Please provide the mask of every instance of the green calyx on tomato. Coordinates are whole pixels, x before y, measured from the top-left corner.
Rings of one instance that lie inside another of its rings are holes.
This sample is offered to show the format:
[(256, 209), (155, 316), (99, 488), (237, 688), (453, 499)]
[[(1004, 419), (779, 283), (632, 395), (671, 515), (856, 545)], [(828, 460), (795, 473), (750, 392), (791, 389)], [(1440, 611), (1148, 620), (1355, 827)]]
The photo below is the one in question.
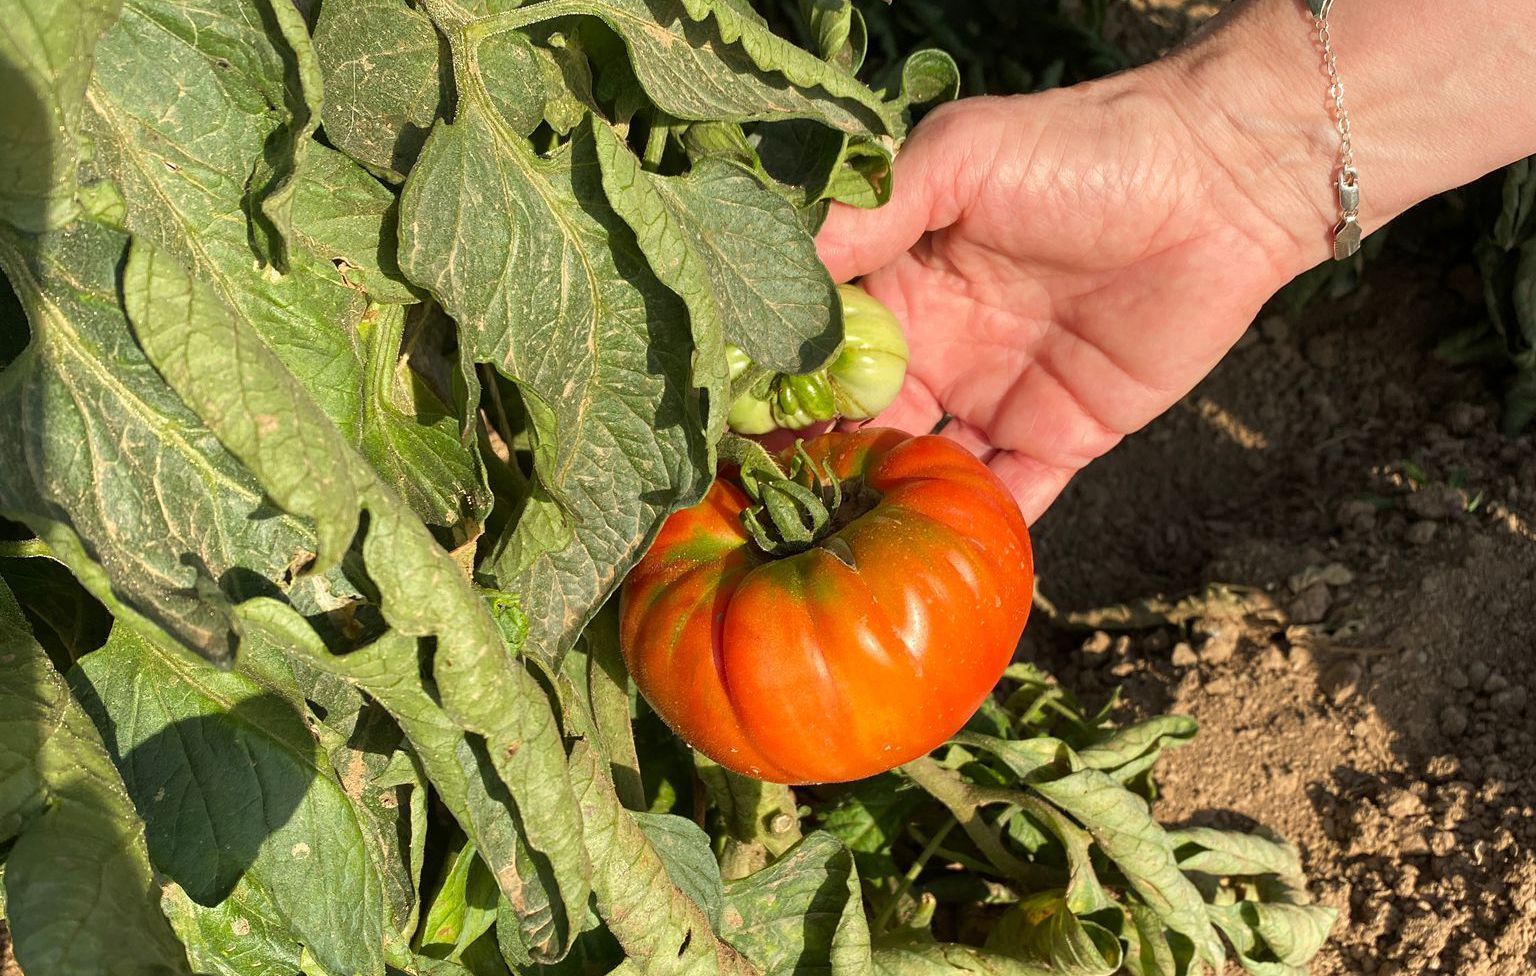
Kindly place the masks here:
[(845, 499), (843, 483), (828, 463), (819, 465), (806, 451), (804, 441), (797, 440), (786, 464), (749, 439), (729, 434), (719, 443), (720, 460), (738, 465), (737, 479), (753, 505), (741, 512), (740, 521), (755, 545), (766, 554), (777, 556), (789, 555), (812, 547), (854, 515), (861, 498)]
[[(809, 374), (770, 374), (759, 379), (735, 399), (728, 414), (728, 425), (739, 434), (758, 435), (777, 429), (797, 430), (840, 417), (853, 420), (867, 420), (889, 406), (901, 389), (909, 357), (908, 347), (896, 317), (880, 302), (856, 286), (844, 284), (837, 287), (844, 320), (844, 342), (828, 365)], [(742, 378), (754, 366), (746, 354), (734, 345), (726, 347), (732, 382)]]

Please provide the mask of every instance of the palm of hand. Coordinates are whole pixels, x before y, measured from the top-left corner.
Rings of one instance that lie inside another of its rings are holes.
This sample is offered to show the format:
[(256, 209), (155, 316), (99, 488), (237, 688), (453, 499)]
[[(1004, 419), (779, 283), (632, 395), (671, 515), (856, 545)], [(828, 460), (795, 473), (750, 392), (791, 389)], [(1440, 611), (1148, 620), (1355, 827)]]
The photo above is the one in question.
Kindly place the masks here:
[(903, 395), (877, 422), (926, 433), (944, 413), (954, 418), (945, 431), (981, 455), (1012, 489), (1032, 522), (1076, 471), (1172, 405), (1212, 368), (1286, 276), (1261, 236), (1270, 229), (1243, 200), (1222, 197), (1232, 181), (1186, 138), (1177, 121), (1136, 106), (1081, 104), (1087, 93), (1077, 90), (1011, 99), (970, 100), (937, 114), (915, 132), (897, 169), (898, 191), (885, 234), (873, 236), (860, 224), (879, 214), (837, 213), (822, 236), (823, 252), (835, 274), (866, 274), (862, 284), (905, 323), (913, 358)]

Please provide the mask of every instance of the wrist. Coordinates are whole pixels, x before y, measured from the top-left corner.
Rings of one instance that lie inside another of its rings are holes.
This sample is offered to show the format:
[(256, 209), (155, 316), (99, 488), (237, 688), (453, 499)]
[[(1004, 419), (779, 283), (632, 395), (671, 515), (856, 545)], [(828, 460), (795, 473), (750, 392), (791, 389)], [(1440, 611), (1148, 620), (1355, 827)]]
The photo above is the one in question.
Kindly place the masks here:
[[(1362, 191), (1361, 226), (1368, 234), (1423, 199), (1463, 184), (1536, 151), (1536, 114), (1529, 111), (1530, 93), (1536, 86), (1536, 4), (1526, 0), (1489, 0), (1472, 16), (1460, 4), (1418, 4), (1411, 19), (1391, 0), (1339, 0), (1328, 17), (1356, 136), (1355, 152)], [(1278, 257), (1293, 275), (1331, 256), (1331, 232), (1339, 218), (1337, 187), (1339, 142), (1316, 27), (1303, 0), (1238, 0), (1187, 45), (1147, 70), (1213, 163), (1230, 174), (1232, 185), (1270, 221)]]
[[(1213, 170), (1223, 175), (1234, 199), (1225, 204), (1232, 218), (1267, 252), (1284, 283), (1332, 254), (1331, 233), (1339, 218), (1336, 180), (1339, 139), (1329, 108), (1327, 86), (1312, 20), (1300, 0), (1256, 0), (1236, 4), (1168, 58), (1147, 67), (1150, 83), (1159, 90)], [(1386, 221), (1378, 211), (1366, 210), (1360, 220), (1368, 233)]]

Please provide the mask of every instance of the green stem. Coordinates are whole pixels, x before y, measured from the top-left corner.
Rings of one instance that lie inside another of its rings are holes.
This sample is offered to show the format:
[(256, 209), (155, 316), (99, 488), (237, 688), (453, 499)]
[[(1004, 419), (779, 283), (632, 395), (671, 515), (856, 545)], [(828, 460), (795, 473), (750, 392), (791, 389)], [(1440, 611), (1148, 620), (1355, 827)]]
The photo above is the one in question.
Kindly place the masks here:
[(509, 451), (513, 451), (513, 433), (508, 415), (501, 397), (496, 373), (491, 365), (484, 363), (478, 363), (475, 368), (479, 374), (482, 386), (489, 393), (496, 431), (507, 446)]
[(924, 757), (900, 767), (900, 771), (945, 806), (958, 821), (971, 841), (992, 864), (1006, 876), (1026, 885), (1038, 888), (1058, 881), (1054, 872), (1015, 857), (1003, 844), (1000, 829), (981, 814), (983, 806), (1004, 803), (1019, 806), (1019, 796), (1006, 790), (990, 790), (970, 784), (957, 773), (942, 766), (931, 758)]
[(914, 862), (903, 876), (895, 891), (872, 923), (872, 931), (877, 934), (884, 931), (886, 926), (897, 909), (900, 901), (908, 892), (928, 862), (939, 849), (944, 839), (959, 822), (951, 817), (928, 841)]
[[(477, 18), (463, 27), (465, 38), (475, 45), (488, 38), (562, 16), (577, 15), (592, 15), (593, 8), (589, 0), (544, 0), (489, 17)], [(436, 5), (435, 0), (428, 0), (430, 6)]]
[(643, 157), (643, 163), (646, 170), (654, 172), (658, 170), (663, 159), (672, 127), (667, 124), (665, 115), (658, 110), (654, 113), (648, 135)]

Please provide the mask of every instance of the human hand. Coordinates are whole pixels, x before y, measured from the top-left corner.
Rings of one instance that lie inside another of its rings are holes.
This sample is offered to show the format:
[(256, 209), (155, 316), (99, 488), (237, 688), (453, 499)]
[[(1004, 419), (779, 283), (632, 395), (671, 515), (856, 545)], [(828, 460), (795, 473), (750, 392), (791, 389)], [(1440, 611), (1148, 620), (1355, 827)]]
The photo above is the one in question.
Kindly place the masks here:
[(862, 286), (889, 306), (904, 324), (913, 355), (900, 398), (875, 423), (924, 434), (946, 413), (954, 418), (943, 431), (981, 456), (1012, 490), (1030, 522), (1042, 514), (1074, 473), (1175, 403), (1209, 371), (1247, 327), (1265, 300), (1308, 263), (1294, 239), (1241, 189), (1228, 166), (1140, 72), (1039, 95), (961, 100), (934, 111), (914, 131), (895, 162), (895, 192), (889, 204), (873, 212), (835, 206), (818, 239), (822, 259), (838, 281), (863, 275)]

